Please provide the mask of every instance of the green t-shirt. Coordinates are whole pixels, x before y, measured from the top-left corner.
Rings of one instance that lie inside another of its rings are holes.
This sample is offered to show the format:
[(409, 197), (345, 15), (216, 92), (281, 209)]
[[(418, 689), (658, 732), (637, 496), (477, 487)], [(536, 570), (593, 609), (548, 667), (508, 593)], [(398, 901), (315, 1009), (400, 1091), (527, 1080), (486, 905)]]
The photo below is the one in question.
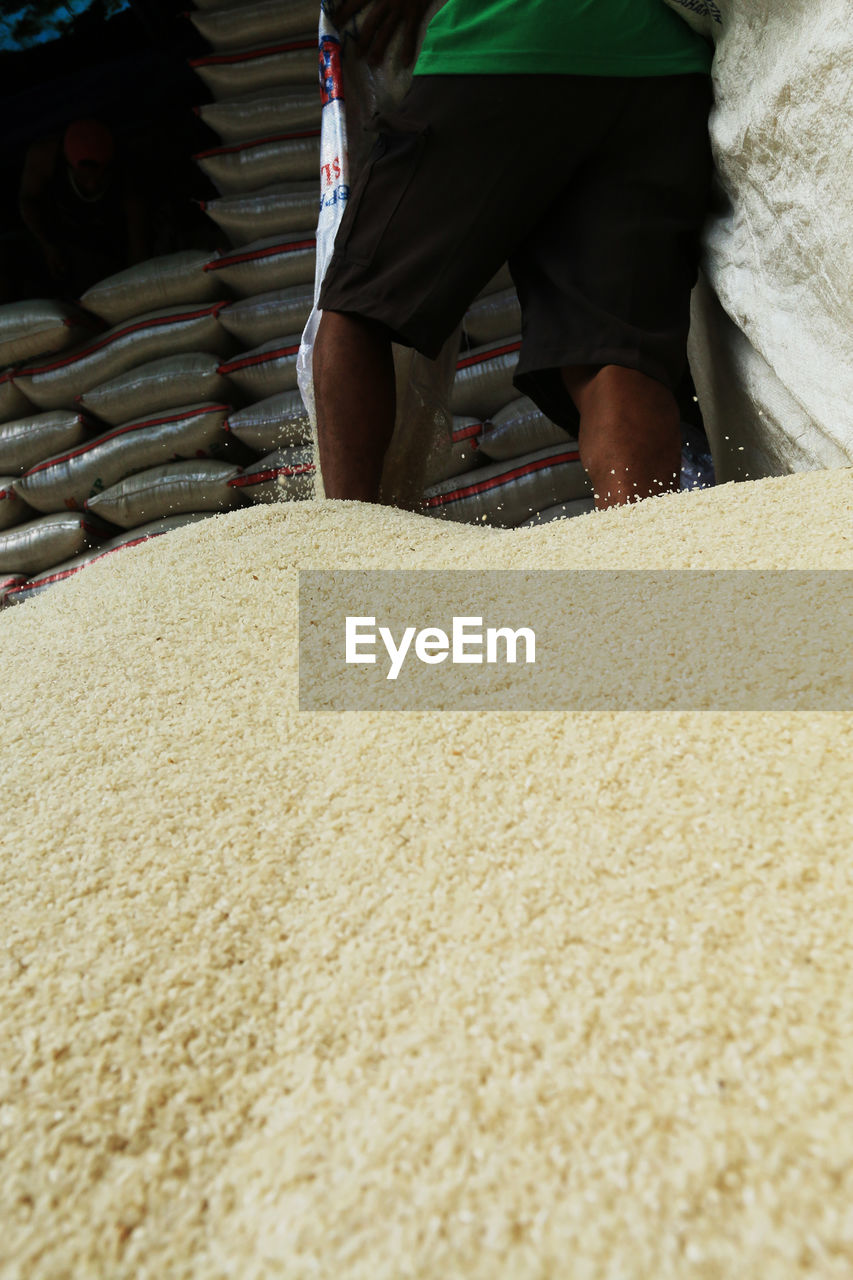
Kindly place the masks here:
[(706, 41), (660, 0), (449, 0), (430, 22), (415, 74), (558, 74), (604, 76), (654, 76), (709, 71), (712, 51)]

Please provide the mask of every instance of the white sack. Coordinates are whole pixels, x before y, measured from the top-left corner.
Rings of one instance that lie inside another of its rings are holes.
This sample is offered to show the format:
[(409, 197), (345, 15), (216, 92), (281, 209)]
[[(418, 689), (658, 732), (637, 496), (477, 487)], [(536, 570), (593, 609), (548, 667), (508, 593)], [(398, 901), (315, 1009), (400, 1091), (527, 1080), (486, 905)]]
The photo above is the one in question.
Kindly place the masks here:
[(284, 235), (316, 224), (319, 205), (318, 182), (294, 183), (278, 184), (247, 193), (225, 196), (202, 202), (202, 209), (227, 235), (232, 245), (241, 246), (262, 239)]
[(194, 109), (205, 124), (218, 134), (223, 144), (241, 143), (271, 135), (309, 129), (319, 129), (321, 105), (317, 84), (312, 84), (309, 89), (295, 88), (263, 89), (232, 100), (200, 105)]
[(239, 440), (256, 451), (266, 454), (278, 449), (306, 444), (311, 440), (311, 425), (298, 389), (268, 398), (230, 415), (227, 420), (228, 429)]
[(318, 0), (256, 0), (241, 0), (240, 4), (231, 4), (224, 8), (208, 9), (189, 13), (189, 17), (196, 29), (216, 51), (225, 51), (237, 49), (247, 44), (268, 44), (301, 35), (315, 27), (319, 10)]
[(230, 338), (219, 325), (218, 316), (224, 303), (156, 311), (125, 324), (113, 328), (97, 339), (56, 360), (16, 371), (13, 376), (15, 384), (33, 403), (44, 409), (72, 408), (76, 398), (97, 385), (149, 360), (181, 352), (201, 350), (224, 355), (231, 347)]
[[(99, 385), (76, 398), (80, 406), (103, 422), (114, 426), (174, 407), (216, 401), (229, 402), (233, 389), (227, 379), (219, 373), (220, 357), (204, 352), (189, 352), (179, 355), (171, 355), (145, 363)], [(43, 457), (59, 450), (48, 450)]]
[(230, 486), (239, 491), (244, 500), (254, 503), (263, 503), (310, 500), (314, 496), (315, 476), (315, 460), (313, 446), (280, 449), (263, 458), (229, 482)]
[[(704, 235), (704, 268), (730, 324), (707, 298), (699, 297), (695, 311), (699, 327), (691, 344), (691, 363), (720, 481), (853, 463), (853, 262), (853, 45), (850, 0), (753, 0), (751, 4), (704, 0), (717, 41), (713, 68), (715, 104), (710, 123), (715, 162), (730, 204), (712, 217)], [(726, 415), (737, 412), (736, 426)]]
[(813, 419), (728, 315), (703, 278), (693, 295), (689, 348), (691, 368), (713, 455), (717, 482), (767, 477), (803, 470), (850, 466), (853, 455), (827, 434), (817, 431)]
[(244, 351), (258, 347), (284, 333), (301, 333), (312, 309), (313, 286), (309, 283), (257, 295), (230, 303), (220, 314), (220, 323)]
[(17, 492), (14, 487), (15, 477), (0, 475), (0, 530), (5, 530), (33, 517), (34, 511)]
[(433, 448), (426, 465), (426, 487), (434, 486), (445, 480), (467, 473), (478, 466), (483, 459), (479, 449), (479, 441), (484, 425), (479, 419), (468, 417), (454, 417), (449, 438), (442, 436), (434, 441)]
[(0, 305), (0, 367), (63, 350), (80, 342), (97, 326), (97, 322), (80, 314), (79, 309), (60, 301), (37, 299)]
[(515, 288), (511, 287), (500, 291), (491, 293), (474, 301), (465, 314), (462, 325), (462, 335), (472, 347), (493, 343), (519, 333), (521, 329), (521, 309)]
[(275, 135), (254, 141), (209, 149), (194, 156), (194, 160), (222, 195), (252, 192), (282, 181), (304, 181), (316, 176), (319, 169), (320, 144), (319, 134), (315, 129), (301, 132)]
[(20, 475), (42, 460), (63, 450), (71, 448), (85, 440), (90, 431), (85, 415), (77, 411), (62, 410), (35, 414), (0, 424), (0, 472), (16, 475)]
[(460, 355), (456, 367), (456, 375), (452, 390), (451, 405), (454, 414), (486, 418), (505, 405), (518, 394), (513, 384), (513, 377), (518, 361), (518, 355), (521, 344), (520, 335), (497, 344), (489, 343)]
[(24, 523), (0, 534), (0, 571), (33, 574), (78, 554), (102, 541), (109, 531), (99, 520), (84, 513), (67, 511), (44, 516)]
[(208, 270), (217, 275), (240, 299), (309, 282), (313, 276), (315, 267), (316, 243), (313, 231), (283, 237), (275, 237), (253, 243), (238, 251), (222, 256), (208, 266)]
[(13, 483), (15, 492), (35, 509), (44, 512), (81, 508), (86, 500), (131, 475), (168, 461), (212, 456), (227, 438), (225, 424), (228, 406), (203, 404), (184, 408), (156, 418), (127, 423), (111, 430), (72, 450), (42, 462)]
[(13, 372), (10, 371), (0, 375), (0, 423), (18, 418), (34, 408), (32, 403), (23, 392), (13, 381)]
[(11, 602), (9, 598), (14, 589), (25, 583), (27, 579), (25, 574), (10, 574), (6, 572), (0, 572), (0, 608)]
[(470, 476), (433, 486), (424, 493), (423, 509), (425, 514), (456, 521), (515, 528), (540, 510), (591, 495), (591, 488), (576, 448), (557, 447), (539, 451), (529, 456), (480, 468)]
[[(126, 550), (187, 524), (211, 517), (209, 513), (192, 513), (162, 519), (126, 531), (81, 554), (29, 577), (18, 576), (7, 590), (7, 603), (16, 604), (31, 599), (60, 582), (70, 579), (83, 569), (106, 556), (122, 550)], [(3, 602), (3, 582), (0, 580), (0, 607)]]
[(576, 448), (577, 444), (568, 433), (548, 419), (527, 396), (519, 396), (494, 414), (484, 425), (479, 444), (483, 454), (496, 461), (511, 459), (552, 446), (572, 444)]
[(316, 82), (317, 70), (317, 38), (313, 37), (254, 49), (242, 49), (230, 54), (213, 54), (191, 60), (190, 64), (217, 100), (228, 99), (275, 86), (304, 86)]
[(552, 506), (536, 512), (530, 519), (523, 521), (519, 527), (532, 527), (558, 520), (570, 518), (592, 512), (595, 507), (594, 497), (588, 497)]
[(218, 281), (203, 270), (214, 255), (208, 250), (186, 250), (150, 259), (110, 276), (90, 288), (81, 299), (83, 306), (113, 326), (153, 310), (216, 301)]
[(298, 333), (288, 337), (280, 338), (237, 356), (220, 366), (220, 372), (234, 384), (246, 399), (253, 401), (261, 400), (296, 388), (296, 363), (300, 340)]
[(132, 528), (143, 523), (182, 513), (227, 511), (241, 505), (238, 491), (228, 486), (228, 481), (240, 474), (241, 468), (222, 462), (201, 459), (192, 461), (176, 462), (149, 469), (127, 478), (87, 501), (85, 509), (124, 528)]

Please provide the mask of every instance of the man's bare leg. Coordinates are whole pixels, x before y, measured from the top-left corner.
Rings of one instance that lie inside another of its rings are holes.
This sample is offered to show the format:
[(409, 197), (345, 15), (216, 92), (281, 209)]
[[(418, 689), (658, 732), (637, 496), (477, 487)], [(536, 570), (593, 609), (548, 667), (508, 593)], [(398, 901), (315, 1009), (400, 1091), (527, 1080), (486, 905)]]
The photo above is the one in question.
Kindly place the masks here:
[(596, 509), (602, 509), (678, 490), (681, 464), (680, 414), (675, 397), (662, 383), (638, 371), (613, 365), (600, 367), (577, 366), (562, 370), (563, 381), (580, 413), (579, 445), (581, 460), (590, 477), (596, 497)]
[(327, 311), (322, 314), (314, 345), (313, 364), (320, 466), (326, 497), (377, 502), (384, 458), (392, 437), (396, 408), (396, 389), (391, 341), (382, 327), (354, 314)]

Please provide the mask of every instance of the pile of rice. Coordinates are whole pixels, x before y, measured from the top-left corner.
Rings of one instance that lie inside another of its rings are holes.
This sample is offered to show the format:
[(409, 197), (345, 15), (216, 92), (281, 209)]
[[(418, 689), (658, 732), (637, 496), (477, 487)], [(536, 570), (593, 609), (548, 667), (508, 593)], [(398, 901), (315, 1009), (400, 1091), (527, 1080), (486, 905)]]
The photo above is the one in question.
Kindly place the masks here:
[(739, 484), (515, 532), (446, 525), (398, 511), (332, 502), (251, 509), (203, 522), (96, 564), (67, 584), (0, 616), (3, 659), (0, 1052), (0, 1276), (27, 1277), (446, 1279), (836, 1277), (853, 1276), (853, 980), (851, 933), (853, 722), (851, 714), (661, 713), (300, 713), (296, 708), (296, 568), (853, 568), (853, 470)]

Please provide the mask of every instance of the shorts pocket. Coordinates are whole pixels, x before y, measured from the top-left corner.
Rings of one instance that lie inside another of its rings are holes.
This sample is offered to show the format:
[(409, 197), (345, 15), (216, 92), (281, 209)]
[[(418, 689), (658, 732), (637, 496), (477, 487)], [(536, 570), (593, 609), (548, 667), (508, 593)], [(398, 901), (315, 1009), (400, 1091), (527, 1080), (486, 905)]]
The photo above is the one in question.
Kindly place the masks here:
[(429, 128), (407, 128), (397, 123), (392, 127), (382, 120), (379, 135), (362, 173), (356, 182), (337, 237), (336, 248), (348, 262), (361, 266), (370, 265), (417, 172), (429, 133)]

